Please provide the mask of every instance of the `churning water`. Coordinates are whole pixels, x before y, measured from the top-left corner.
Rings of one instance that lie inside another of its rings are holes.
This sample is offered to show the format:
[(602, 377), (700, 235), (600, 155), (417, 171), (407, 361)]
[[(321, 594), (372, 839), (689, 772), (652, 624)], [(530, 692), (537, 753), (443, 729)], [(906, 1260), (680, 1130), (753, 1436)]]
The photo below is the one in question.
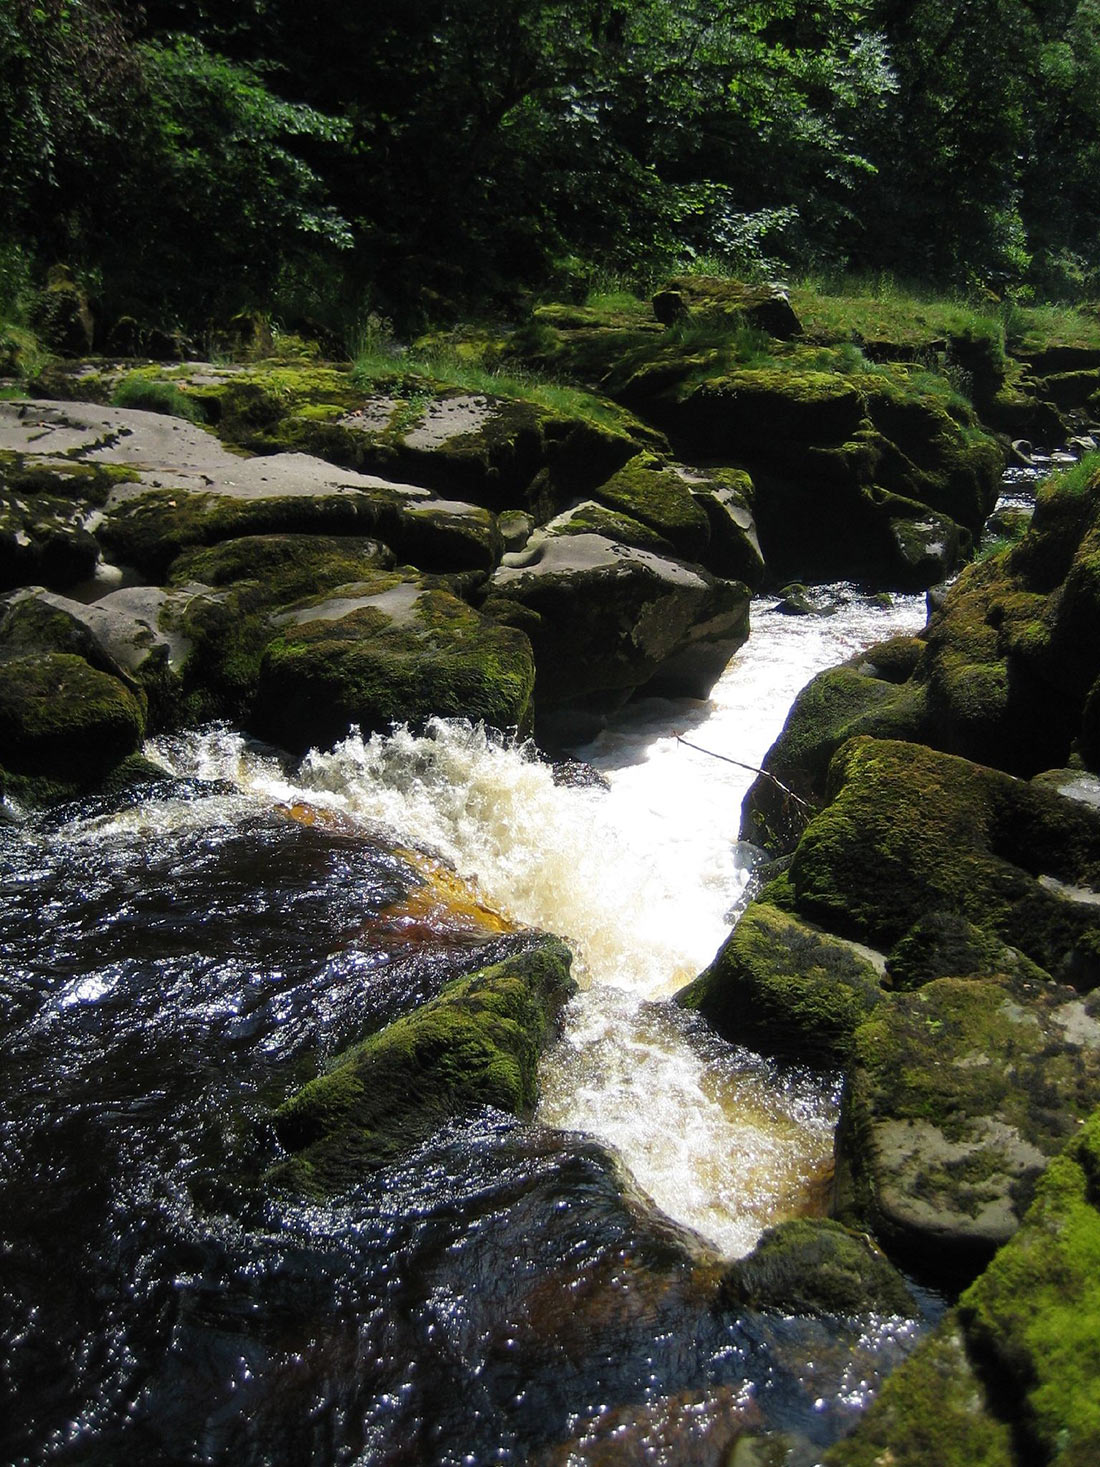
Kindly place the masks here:
[[(829, 1078), (784, 1071), (720, 1041), (666, 1000), (712, 958), (749, 889), (752, 861), (735, 839), (748, 770), (687, 748), (676, 735), (746, 765), (759, 764), (797, 690), (819, 669), (923, 619), (915, 598), (880, 607), (838, 587), (834, 617), (791, 618), (757, 605), (752, 636), (707, 704), (649, 702), (632, 707), (579, 756), (608, 783), (561, 786), (534, 755), (457, 724), (344, 743), (293, 768), (220, 728), (159, 744), (152, 752), (174, 776), (122, 810), (90, 804), (1, 827), (3, 1113), (2, 1278), (5, 1462), (290, 1464), (711, 1463), (743, 1428), (789, 1430), (807, 1462), (862, 1406), (878, 1372), (904, 1349), (910, 1325), (840, 1331), (817, 1324), (723, 1314), (712, 1305), (719, 1258), (746, 1252), (772, 1220), (820, 1208), (829, 1170), (836, 1095)], [(260, 1179), (280, 1153), (268, 1116), (305, 1067), (436, 991), (450, 977), (523, 941), (522, 927), (543, 927), (569, 939), (582, 989), (543, 1068), (541, 1109), (531, 1125), (493, 1114), (435, 1137), (418, 1152), (326, 1206), (274, 1200)]]

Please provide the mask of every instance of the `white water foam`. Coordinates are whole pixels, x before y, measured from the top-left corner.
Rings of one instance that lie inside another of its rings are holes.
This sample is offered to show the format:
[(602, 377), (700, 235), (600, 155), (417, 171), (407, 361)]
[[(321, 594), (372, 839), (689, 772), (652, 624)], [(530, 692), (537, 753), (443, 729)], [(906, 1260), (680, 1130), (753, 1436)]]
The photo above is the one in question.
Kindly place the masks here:
[(798, 690), (816, 673), (881, 638), (918, 628), (923, 619), (919, 598), (906, 598), (882, 609), (838, 587), (841, 610), (831, 618), (793, 618), (757, 605), (754, 633), (705, 704), (651, 700), (629, 708), (592, 744), (576, 753), (603, 772), (611, 790), (555, 786), (552, 770), (526, 750), (465, 724), (436, 720), (422, 734), (352, 735), (329, 753), (311, 752), (292, 776), (275, 760), (250, 754), (241, 740), (221, 730), (159, 745), (156, 753), (178, 772), (232, 780), (265, 802), (309, 802), (383, 832), (387, 839), (437, 853), (478, 886), (485, 901), (519, 922), (557, 933), (571, 943), (583, 992), (569, 1008), (565, 1035), (544, 1061), (539, 1117), (548, 1124), (592, 1134), (616, 1149), (635, 1179), (660, 1208), (724, 1255), (748, 1252), (766, 1225), (809, 1208), (830, 1162), (835, 1093), (828, 1083), (785, 1078), (754, 1056), (722, 1043), (661, 999), (689, 981), (714, 955), (744, 894), (747, 874), (736, 840), (741, 800), (754, 774), (684, 747), (677, 734), (747, 765), (759, 765)]

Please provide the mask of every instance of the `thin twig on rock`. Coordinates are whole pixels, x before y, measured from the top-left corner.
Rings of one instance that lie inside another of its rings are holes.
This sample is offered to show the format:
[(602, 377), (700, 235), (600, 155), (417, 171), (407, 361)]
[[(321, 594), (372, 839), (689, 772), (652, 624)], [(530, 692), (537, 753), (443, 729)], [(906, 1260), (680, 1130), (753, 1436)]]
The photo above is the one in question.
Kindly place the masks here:
[(798, 795), (769, 771), (764, 769), (702, 747), (676, 734), (676, 741), (693, 750), (734, 765), (770, 780), (788, 797), (812, 815), (816, 812), (811, 804)]

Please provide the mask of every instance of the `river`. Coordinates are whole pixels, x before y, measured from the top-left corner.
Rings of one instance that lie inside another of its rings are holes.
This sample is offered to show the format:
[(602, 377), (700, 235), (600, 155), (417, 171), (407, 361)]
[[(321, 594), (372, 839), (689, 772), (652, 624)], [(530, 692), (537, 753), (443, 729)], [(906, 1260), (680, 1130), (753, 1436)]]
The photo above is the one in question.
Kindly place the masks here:
[[(118, 806), (92, 802), (0, 825), (3, 975), (2, 1229), (3, 1461), (20, 1464), (206, 1463), (433, 1467), (437, 1464), (717, 1464), (741, 1431), (785, 1433), (787, 1462), (808, 1467), (864, 1406), (879, 1379), (912, 1344), (919, 1322), (882, 1319), (842, 1327), (715, 1308), (722, 1261), (749, 1251), (770, 1221), (824, 1209), (838, 1096), (836, 1077), (785, 1069), (717, 1040), (667, 999), (710, 960), (751, 891), (753, 854), (735, 841), (743, 792), (762, 758), (804, 682), (869, 643), (923, 624), (923, 597), (880, 603), (838, 586), (834, 616), (793, 618), (758, 600), (751, 635), (706, 704), (652, 700), (630, 706), (593, 744), (573, 751), (590, 776), (564, 783), (535, 755), (458, 724), (347, 742), (294, 768), (223, 727), (160, 741), (149, 750), (173, 777)], [(492, 1113), (436, 1136), (416, 1153), (327, 1205), (279, 1200), (261, 1182), (280, 1154), (269, 1112), (313, 1062), (434, 991), (455, 971), (508, 948), (524, 925), (556, 931), (571, 942), (581, 990), (543, 1067), (540, 1109), (530, 1124)]]

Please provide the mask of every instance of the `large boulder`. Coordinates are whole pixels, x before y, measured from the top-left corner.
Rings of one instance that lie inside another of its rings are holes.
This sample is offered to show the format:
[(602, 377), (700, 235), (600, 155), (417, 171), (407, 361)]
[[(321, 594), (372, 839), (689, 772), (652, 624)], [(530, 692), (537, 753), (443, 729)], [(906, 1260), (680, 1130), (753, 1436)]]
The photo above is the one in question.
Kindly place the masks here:
[(527, 726), (535, 669), (529, 641), (522, 631), (488, 620), (441, 585), (406, 572), (378, 573), (370, 578), (306, 600), (270, 616), (273, 635), (263, 650), (249, 726), (262, 736), (294, 751), (332, 744), (356, 725), (366, 732), (388, 729), (395, 722), (421, 723), (434, 715), (466, 718), (504, 729)]
[(860, 737), (847, 742), (834, 758), (830, 771), (831, 801), (810, 823), (791, 860), (788, 889), (797, 913), (886, 952), (933, 912), (953, 913), (1021, 951), (1048, 974), (1087, 992), (1100, 980), (1100, 812), (1053, 790), (914, 744)]
[(450, 1119), (466, 1117), (487, 1106), (525, 1116), (533, 1112), (538, 1090), (537, 1068), (541, 1052), (555, 1032), (561, 1007), (574, 991), (568, 949), (555, 938), (533, 940), (527, 950), (448, 984), (437, 996), (340, 1055), (333, 1067), (309, 1083), (276, 1111), (277, 1134), (295, 1158), (278, 1173), (283, 1183), (312, 1192), (330, 1192), (355, 1183), (364, 1173), (400, 1156)]
[(827, 1467), (961, 1467), (1021, 1467), (1012, 1427), (994, 1406), (995, 1394), (989, 1390), (971, 1360), (962, 1331), (952, 1313), (889, 1378), (853, 1433), (825, 1453)]
[(65, 792), (92, 785), (140, 748), (145, 730), (145, 710), (142, 699), (115, 677), (90, 665), (82, 656), (67, 652), (43, 652), (8, 656), (0, 660), (0, 780), (19, 794), (27, 786), (32, 793)]
[(533, 642), (538, 673), (536, 695), (540, 710), (594, 702), (608, 708), (641, 688), (676, 696), (705, 697), (748, 632), (749, 592), (744, 585), (715, 578), (698, 567), (593, 533), (570, 533), (567, 516), (535, 533), (522, 552), (508, 556), (492, 578), (485, 613), (524, 627)]
[[(0, 449), (0, 591), (28, 584), (42, 584), (57, 589), (65, 589), (92, 577), (100, 550), (88, 526), (111, 492), (112, 476), (109, 467)], [(22, 437), (29, 442), (34, 438), (33, 416), (32, 420)]]
[(765, 757), (760, 774), (743, 801), (740, 836), (779, 856), (793, 850), (813, 813), (824, 803), (829, 765), (837, 749), (850, 738), (862, 734), (874, 737), (920, 740), (927, 729), (926, 705), (921, 689), (908, 680), (925, 646), (914, 638), (899, 638), (858, 655), (848, 663), (819, 673), (796, 697), (779, 736)]
[(923, 1467), (932, 1462), (948, 1467), (1019, 1467), (1038, 1461), (1061, 1467), (1090, 1467), (1100, 1456), (1100, 1408), (1095, 1387), (1100, 1371), (1100, 1193), (1100, 1113), (1094, 1113), (1047, 1169), (1020, 1228), (966, 1292), (944, 1321), (892, 1375), (854, 1432), (826, 1454), (827, 1467)]
[(646, 452), (635, 456), (612, 476), (595, 489), (594, 497), (608, 507), (642, 522), (664, 538), (683, 559), (703, 561), (710, 537), (710, 524), (707, 514), (694, 497), (683, 475), (656, 455)]
[(749, 469), (757, 488), (755, 514), (766, 559), (777, 576), (860, 577), (903, 588), (927, 587), (950, 572), (965, 555), (995, 500), (1004, 454), (994, 440), (981, 432), (968, 405), (922, 387), (920, 377), (899, 367), (886, 374), (836, 370), (818, 354), (794, 349), (761, 363), (740, 363), (719, 343), (708, 348), (668, 341), (627, 364), (606, 387), (623, 402), (664, 429), (681, 459), (736, 463)]
[(778, 1310), (786, 1314), (849, 1317), (871, 1314), (915, 1317), (918, 1309), (900, 1274), (865, 1234), (853, 1232), (833, 1220), (803, 1218), (790, 1220), (766, 1231), (752, 1253), (732, 1264), (724, 1274), (718, 1295), (723, 1306)]
[[(810, 803), (821, 803), (827, 759), (845, 738), (857, 733), (915, 739), (942, 750), (1028, 777), (1078, 758), (1094, 769), (1100, 765), (1100, 651), (1094, 631), (1100, 611), (1100, 459), (1091, 458), (1039, 488), (1035, 514), (1025, 535), (1014, 546), (967, 568), (948, 591), (920, 639), (871, 649), (844, 667), (822, 674), (800, 695), (763, 766)], [(744, 811), (743, 835), (776, 849), (791, 849), (798, 825), (786, 829), (772, 788), (762, 781), (750, 792)]]
[(185, 549), (252, 535), (303, 533), (378, 537), (401, 558), (423, 570), (492, 569), (499, 557), (500, 543), (492, 514), (480, 507), (438, 498), (418, 486), (398, 485), (349, 470), (338, 470), (311, 456), (290, 453), (236, 461), (217, 478), (162, 470), (154, 487), (123, 486), (113, 492), (96, 536), (117, 560), (136, 567), (155, 580), (162, 579), (177, 556)]
[(839, 1205), (872, 1225), (881, 1242), (929, 1271), (970, 1275), (1015, 1233), (1045, 1167), (1100, 1101), (1100, 1007), (1070, 989), (1044, 980), (997, 978), (940, 978), (880, 1005), (857, 1030), (838, 1137)]

